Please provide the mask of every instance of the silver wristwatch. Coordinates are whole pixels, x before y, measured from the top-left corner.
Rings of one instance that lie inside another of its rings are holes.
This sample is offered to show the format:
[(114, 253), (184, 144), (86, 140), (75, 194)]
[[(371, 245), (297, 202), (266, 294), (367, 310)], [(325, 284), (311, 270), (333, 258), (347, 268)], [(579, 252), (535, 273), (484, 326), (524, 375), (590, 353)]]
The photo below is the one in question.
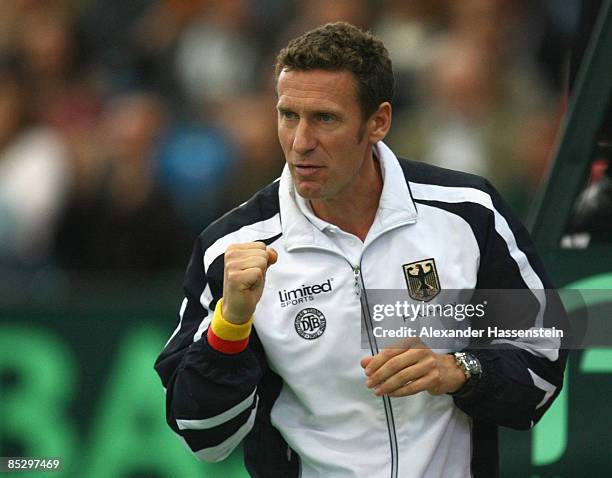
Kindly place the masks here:
[(456, 352), (452, 355), (454, 355), (456, 363), (462, 370), (464, 373), (467, 381), (474, 377), (475, 378), (479, 378), (482, 373), (482, 370), (480, 362), (475, 356), (469, 353), (463, 352)]

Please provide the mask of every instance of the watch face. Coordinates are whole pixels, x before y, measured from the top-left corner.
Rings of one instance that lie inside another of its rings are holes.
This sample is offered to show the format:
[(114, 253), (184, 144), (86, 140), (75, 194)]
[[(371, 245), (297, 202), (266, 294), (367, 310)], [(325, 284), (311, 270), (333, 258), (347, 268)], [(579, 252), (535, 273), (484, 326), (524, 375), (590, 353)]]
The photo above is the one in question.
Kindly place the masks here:
[(480, 363), (477, 358), (470, 354), (465, 354), (466, 364), (469, 371), (470, 375), (480, 375), (481, 371), (481, 367)]
[(463, 352), (459, 352), (454, 354), (458, 365), (461, 367), (465, 374), (468, 379), (474, 376), (479, 376), (481, 373), (481, 366), (479, 360), (474, 356), (468, 353)]

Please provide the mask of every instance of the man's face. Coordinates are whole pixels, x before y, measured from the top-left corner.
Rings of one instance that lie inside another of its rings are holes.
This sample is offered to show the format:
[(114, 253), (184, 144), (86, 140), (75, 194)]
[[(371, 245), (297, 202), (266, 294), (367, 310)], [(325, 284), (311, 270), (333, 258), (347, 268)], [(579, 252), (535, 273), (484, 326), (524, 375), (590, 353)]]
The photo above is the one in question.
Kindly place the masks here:
[(357, 98), (356, 84), (351, 72), (318, 70), (302, 71), (283, 71), (279, 76), (277, 86), (278, 136), (297, 191), (305, 199), (340, 199), (343, 194), (348, 194), (359, 180), (360, 173), (371, 151), (368, 133)]

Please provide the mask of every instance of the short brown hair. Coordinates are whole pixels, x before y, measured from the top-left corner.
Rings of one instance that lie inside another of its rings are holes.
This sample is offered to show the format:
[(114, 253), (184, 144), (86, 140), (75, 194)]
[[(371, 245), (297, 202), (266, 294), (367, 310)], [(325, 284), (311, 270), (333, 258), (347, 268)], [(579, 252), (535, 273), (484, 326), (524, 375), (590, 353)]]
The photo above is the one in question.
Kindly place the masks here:
[(386, 101), (392, 102), (394, 90), (394, 80), (391, 61), (387, 50), (381, 41), (369, 32), (365, 32), (347, 22), (334, 22), (318, 27), (290, 41), (288, 45), (280, 51), (276, 59), (275, 72), (276, 82), (282, 70), (309, 70), (320, 69), (334, 71), (346, 70), (352, 73), (356, 81), (358, 98), (364, 119), (376, 111), (381, 103)]

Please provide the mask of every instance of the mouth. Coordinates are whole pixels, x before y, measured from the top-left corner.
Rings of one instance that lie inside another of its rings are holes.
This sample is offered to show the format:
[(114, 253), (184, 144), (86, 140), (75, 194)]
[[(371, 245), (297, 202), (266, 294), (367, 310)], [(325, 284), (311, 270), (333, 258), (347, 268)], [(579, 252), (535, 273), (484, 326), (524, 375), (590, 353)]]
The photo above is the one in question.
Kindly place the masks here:
[(296, 172), (299, 176), (310, 176), (315, 174), (322, 169), (323, 169), (323, 166), (319, 166), (308, 164), (294, 164), (294, 168)]

